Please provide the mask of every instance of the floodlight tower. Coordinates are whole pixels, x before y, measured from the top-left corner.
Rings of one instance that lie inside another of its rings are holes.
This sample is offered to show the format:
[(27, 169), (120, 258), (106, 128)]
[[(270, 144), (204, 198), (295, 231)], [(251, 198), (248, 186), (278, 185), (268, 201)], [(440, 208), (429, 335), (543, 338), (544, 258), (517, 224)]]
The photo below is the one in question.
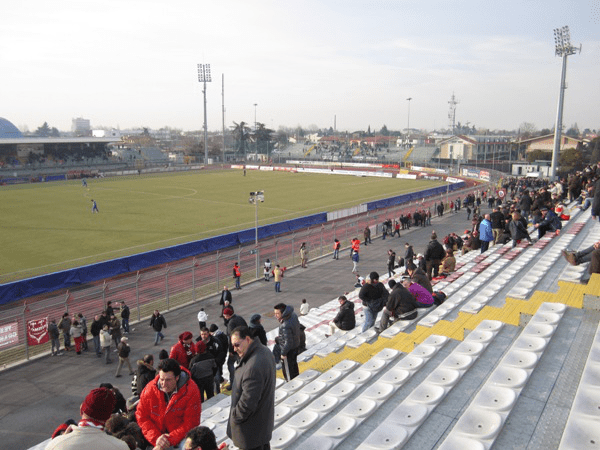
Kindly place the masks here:
[(203, 83), (204, 107), (204, 145), (205, 153), (204, 164), (207, 165), (208, 163), (207, 138), (207, 112), (206, 89), (206, 83), (212, 81), (211, 76), (210, 68), (210, 64), (198, 64), (198, 78), (199, 82)]
[(450, 106), (448, 115), (449, 121), (449, 126), (451, 127), (452, 131), (452, 135), (454, 135), (455, 131), (455, 121), (456, 105), (460, 102), (455, 98), (454, 91), (451, 98), (451, 99), (448, 103)]
[(571, 45), (570, 40), (570, 34), (568, 25), (561, 28), (554, 29), (555, 49), (555, 55), (562, 57), (562, 70), (556, 121), (555, 128), (554, 145), (550, 173), (550, 179), (555, 181), (560, 150), (562, 127), (562, 118), (564, 98), (564, 92), (566, 88), (566, 80), (567, 57), (574, 54), (578, 51), (581, 52), (581, 44), (578, 48)]
[(258, 202), (265, 202), (264, 190), (260, 190), (256, 191), (250, 192), (249, 203), (255, 205), (255, 246), (254, 250), (255, 258), (256, 278), (259, 278), (259, 263), (258, 242)]
[(412, 99), (412, 97), (410, 97), (406, 99), (408, 102), (408, 109), (407, 132), (407, 136), (406, 140), (407, 144), (407, 149), (410, 145), (409, 139), (410, 131), (410, 102)]

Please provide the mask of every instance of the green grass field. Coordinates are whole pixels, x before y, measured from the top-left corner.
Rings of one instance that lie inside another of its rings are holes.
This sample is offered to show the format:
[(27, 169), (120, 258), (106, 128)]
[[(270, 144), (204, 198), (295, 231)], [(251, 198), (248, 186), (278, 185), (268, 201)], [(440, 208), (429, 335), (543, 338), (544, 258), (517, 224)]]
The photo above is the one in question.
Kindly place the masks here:
[[(240, 171), (209, 171), (201, 172), (88, 180), (88, 189), (78, 181), (0, 187), (0, 283), (119, 257), (235, 231), (254, 227), (254, 206), (248, 203), (249, 191), (265, 190), (265, 203), (259, 204), (259, 224), (263, 225), (320, 212), (337, 210), (369, 201), (436, 186), (440, 182), (345, 176), (330, 176), (281, 172), (251, 171), (244, 177)], [(91, 214), (92, 198), (96, 200), (100, 214)]]

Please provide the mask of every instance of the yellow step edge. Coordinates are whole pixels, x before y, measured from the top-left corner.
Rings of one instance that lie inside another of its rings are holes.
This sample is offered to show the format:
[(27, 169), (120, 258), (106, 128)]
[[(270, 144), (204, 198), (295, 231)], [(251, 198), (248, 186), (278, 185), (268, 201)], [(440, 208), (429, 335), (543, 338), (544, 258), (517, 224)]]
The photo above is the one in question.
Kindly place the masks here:
[(366, 343), (355, 349), (347, 348), (338, 353), (331, 354), (324, 358), (314, 356), (310, 361), (298, 363), (301, 370), (313, 369), (324, 372), (338, 363), (346, 359), (354, 360), (360, 363), (365, 363), (374, 355), (386, 348), (392, 348), (405, 353), (410, 353), (414, 347), (431, 335), (441, 335), (457, 340), (463, 340), (465, 329), (473, 330), (484, 320), (498, 320), (510, 325), (518, 326), (521, 314), (529, 314), (533, 316), (543, 302), (562, 303), (572, 307), (583, 308), (583, 295), (587, 293), (595, 293), (600, 291), (600, 275), (594, 275), (586, 285), (562, 281), (558, 281), (559, 289), (556, 293), (538, 290), (534, 292), (529, 299), (521, 299), (506, 297), (504, 305), (499, 308), (486, 306), (476, 314), (465, 313), (459, 311), (457, 318), (452, 321), (441, 320), (432, 327), (417, 325), (414, 331), (410, 333), (401, 333), (391, 338), (379, 338), (372, 343)]

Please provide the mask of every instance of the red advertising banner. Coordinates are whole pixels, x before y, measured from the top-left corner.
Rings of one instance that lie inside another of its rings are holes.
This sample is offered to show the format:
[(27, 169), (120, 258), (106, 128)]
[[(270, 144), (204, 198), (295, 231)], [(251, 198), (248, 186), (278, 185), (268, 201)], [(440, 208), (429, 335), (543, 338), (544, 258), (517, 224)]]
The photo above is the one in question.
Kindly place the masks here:
[(39, 345), (45, 343), (49, 341), (48, 326), (48, 317), (35, 320), (31, 320), (27, 322), (27, 333), (28, 345), (31, 346)]
[(18, 325), (17, 321), (12, 323), (6, 324), (0, 326), (0, 348), (7, 345), (14, 344), (18, 342)]

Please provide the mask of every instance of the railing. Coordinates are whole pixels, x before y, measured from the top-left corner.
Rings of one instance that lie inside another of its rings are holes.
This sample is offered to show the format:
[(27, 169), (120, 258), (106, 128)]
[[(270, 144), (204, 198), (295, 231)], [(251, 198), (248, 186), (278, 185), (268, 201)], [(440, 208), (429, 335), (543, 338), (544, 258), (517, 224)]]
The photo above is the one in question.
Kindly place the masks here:
[[(447, 195), (440, 195), (421, 202), (397, 206), (375, 212), (367, 212), (296, 232), (261, 241), (256, 249), (254, 243), (208, 254), (112, 279), (64, 292), (45, 298), (32, 298), (14, 307), (0, 310), (0, 367), (3, 368), (42, 355), (47, 355), (50, 350), (50, 342), (33, 346), (28, 342), (27, 323), (41, 319), (55, 319), (57, 324), (64, 313), (82, 313), (87, 319), (88, 334), (94, 315), (100, 314), (110, 300), (113, 304), (125, 301), (131, 310), (131, 323), (148, 319), (154, 310), (165, 311), (218, 295), (224, 285), (233, 286), (232, 271), (234, 262), (238, 262), (242, 271), (242, 283), (248, 283), (262, 277), (262, 265), (267, 258), (283, 267), (293, 267), (299, 263), (299, 249), (302, 242), (306, 242), (310, 260), (331, 253), (334, 239), (340, 239), (343, 248), (349, 245), (349, 240), (356, 237), (362, 240), (365, 227), (369, 226), (373, 237), (380, 235), (382, 222), (388, 218), (395, 218), (418, 209), (432, 208), (435, 203), (448, 202)], [(472, 188), (452, 193), (452, 200), (476, 190)], [(64, 344), (61, 337), (61, 349)]]

